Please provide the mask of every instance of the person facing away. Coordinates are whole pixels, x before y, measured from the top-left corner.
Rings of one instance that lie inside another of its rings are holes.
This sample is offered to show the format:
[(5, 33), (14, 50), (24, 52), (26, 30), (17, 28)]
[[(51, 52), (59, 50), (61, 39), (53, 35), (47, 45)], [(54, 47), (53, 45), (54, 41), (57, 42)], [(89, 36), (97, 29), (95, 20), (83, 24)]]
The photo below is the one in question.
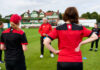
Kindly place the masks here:
[[(3, 28), (3, 23), (4, 22), (0, 21), (0, 36), (1, 36), (1, 32), (2, 33), (4, 29)], [(0, 63), (3, 63), (2, 58), (2, 50), (0, 50)], [(1, 39), (0, 37), (0, 42), (1, 40)]]
[[(43, 23), (39, 28), (39, 32), (41, 35), (40, 41), (41, 47), (41, 53), (40, 58), (43, 58), (44, 56), (44, 44), (43, 43), (44, 39), (47, 35), (49, 33), (52, 31), (52, 27), (51, 24), (48, 23), (48, 19), (47, 18), (43, 18)], [(49, 56), (54, 57), (54, 55), (53, 54), (50, 50), (51, 55)], [(50, 42), (50, 44), (51, 44), (51, 43)]]
[(28, 50), (27, 49), (27, 44), (28, 44), (26, 36), (24, 31), (19, 28), (19, 24), (21, 20), (21, 16), (17, 15), (18, 14), (13, 14), (10, 19), (10, 21), (11, 27), (3, 31), (1, 37), (1, 50), (4, 50), (5, 54), (5, 62), (6, 70), (26, 70), (26, 66), (25, 61), (24, 51)]
[[(47, 36), (45, 40), (44, 38), (44, 43), (47, 48), (54, 53), (58, 55), (57, 70), (83, 70), (83, 65), (82, 56), (80, 48), (83, 44), (85, 44), (89, 42), (91, 42), (99, 38), (98, 37), (98, 36), (90, 30), (89, 30), (83, 26), (77, 24), (79, 24), (79, 17), (77, 9), (74, 7), (68, 7), (65, 11), (63, 18), (63, 19), (65, 22), (64, 24), (57, 27), (53, 30), (52, 31), (52, 32), (48, 34), (48, 38)], [(58, 49), (60, 50), (55, 50), (49, 43), (53, 40), (57, 38), (58, 40)], [(85, 37), (89, 37), (89, 38), (83, 41), (81, 40)]]
[(95, 42), (96, 46), (95, 52), (98, 51), (98, 44), (99, 40), (100, 28), (98, 28), (97, 24), (94, 24), (94, 28), (92, 28), (92, 32), (96, 33), (98, 35), (98, 39), (92, 42), (91, 45), (90, 51), (94, 50), (93, 49), (93, 46)]

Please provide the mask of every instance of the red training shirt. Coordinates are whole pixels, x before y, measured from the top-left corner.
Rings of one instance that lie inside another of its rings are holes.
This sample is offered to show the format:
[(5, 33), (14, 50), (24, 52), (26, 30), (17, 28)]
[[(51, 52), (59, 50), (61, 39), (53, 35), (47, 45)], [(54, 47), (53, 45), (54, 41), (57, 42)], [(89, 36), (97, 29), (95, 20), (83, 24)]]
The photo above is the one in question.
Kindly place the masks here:
[(39, 32), (41, 35), (42, 37), (44, 33), (47, 34), (51, 32), (52, 30), (52, 26), (48, 23), (43, 23), (39, 28)]
[(82, 41), (83, 37), (87, 37), (93, 32), (89, 30), (83, 26), (76, 24), (66, 24), (66, 23), (62, 25), (55, 28), (52, 32), (48, 34), (48, 37), (52, 40), (58, 38), (58, 46), (59, 50), (61, 50), (59, 53), (58, 58), (58, 62), (82, 62), (82, 58), (81, 51), (77, 52), (75, 52), (75, 48), (78, 47), (79, 43)]

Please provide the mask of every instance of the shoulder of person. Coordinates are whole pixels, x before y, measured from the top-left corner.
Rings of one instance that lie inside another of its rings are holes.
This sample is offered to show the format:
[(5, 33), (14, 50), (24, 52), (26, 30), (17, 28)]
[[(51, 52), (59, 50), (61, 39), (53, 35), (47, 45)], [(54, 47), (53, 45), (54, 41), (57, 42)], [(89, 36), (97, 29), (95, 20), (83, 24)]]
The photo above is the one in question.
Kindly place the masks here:
[(73, 25), (74, 29), (78, 30), (82, 30), (87, 28), (81, 24), (76, 24), (74, 23)]
[(2, 34), (3, 33), (7, 33), (10, 32), (10, 28), (3, 30)]
[(49, 22), (47, 24), (51, 25)]
[[(63, 30), (64, 29), (65, 31), (67, 24), (65, 23), (61, 25), (56, 27), (57, 30)], [(80, 24), (72, 24), (74, 28), (75, 26), (75, 30), (77, 27), (79, 29), (83, 29), (83, 27), (85, 27)]]
[(80, 24), (76, 24), (74, 23), (75, 26), (80, 27), (85, 27), (83, 25), (79, 23)]
[(66, 23), (65, 23), (61, 25), (56, 27), (57, 30), (62, 30), (65, 26), (66, 28)]
[(20, 29), (18, 30), (19, 34), (23, 35), (25, 33), (24, 30)]
[(50, 25), (52, 24), (48, 23), (49, 26), (52, 26)]
[(39, 25), (41, 26), (45, 25), (43, 24)]

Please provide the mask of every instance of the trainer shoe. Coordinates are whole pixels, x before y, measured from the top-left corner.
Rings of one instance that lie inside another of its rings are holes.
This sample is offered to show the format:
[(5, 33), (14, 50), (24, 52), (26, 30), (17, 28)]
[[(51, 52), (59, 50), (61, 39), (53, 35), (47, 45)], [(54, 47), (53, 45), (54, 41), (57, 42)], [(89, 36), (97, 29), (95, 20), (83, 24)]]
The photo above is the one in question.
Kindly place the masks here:
[(90, 51), (94, 50), (92, 49), (92, 48), (88, 50)]
[(53, 58), (54, 58), (54, 54), (52, 52), (50, 56)]
[(1, 61), (0, 61), (1, 64), (5, 62)]
[(40, 58), (43, 58), (43, 55), (40, 55)]
[(99, 50), (96, 48), (95, 51), (96, 52)]

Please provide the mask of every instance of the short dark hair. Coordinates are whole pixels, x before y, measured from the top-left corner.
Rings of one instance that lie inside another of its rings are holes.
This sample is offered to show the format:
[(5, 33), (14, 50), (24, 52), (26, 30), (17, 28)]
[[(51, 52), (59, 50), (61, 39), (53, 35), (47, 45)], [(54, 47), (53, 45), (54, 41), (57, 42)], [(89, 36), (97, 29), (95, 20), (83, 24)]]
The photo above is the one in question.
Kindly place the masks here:
[(0, 25), (4, 24), (2, 23), (4, 22), (0, 21)]
[(66, 22), (67, 21), (71, 21), (69, 22), (74, 23), (78, 24), (79, 23), (79, 19), (78, 21), (79, 17), (78, 12), (76, 8), (74, 7), (68, 7), (65, 11), (63, 18), (64, 21)]

